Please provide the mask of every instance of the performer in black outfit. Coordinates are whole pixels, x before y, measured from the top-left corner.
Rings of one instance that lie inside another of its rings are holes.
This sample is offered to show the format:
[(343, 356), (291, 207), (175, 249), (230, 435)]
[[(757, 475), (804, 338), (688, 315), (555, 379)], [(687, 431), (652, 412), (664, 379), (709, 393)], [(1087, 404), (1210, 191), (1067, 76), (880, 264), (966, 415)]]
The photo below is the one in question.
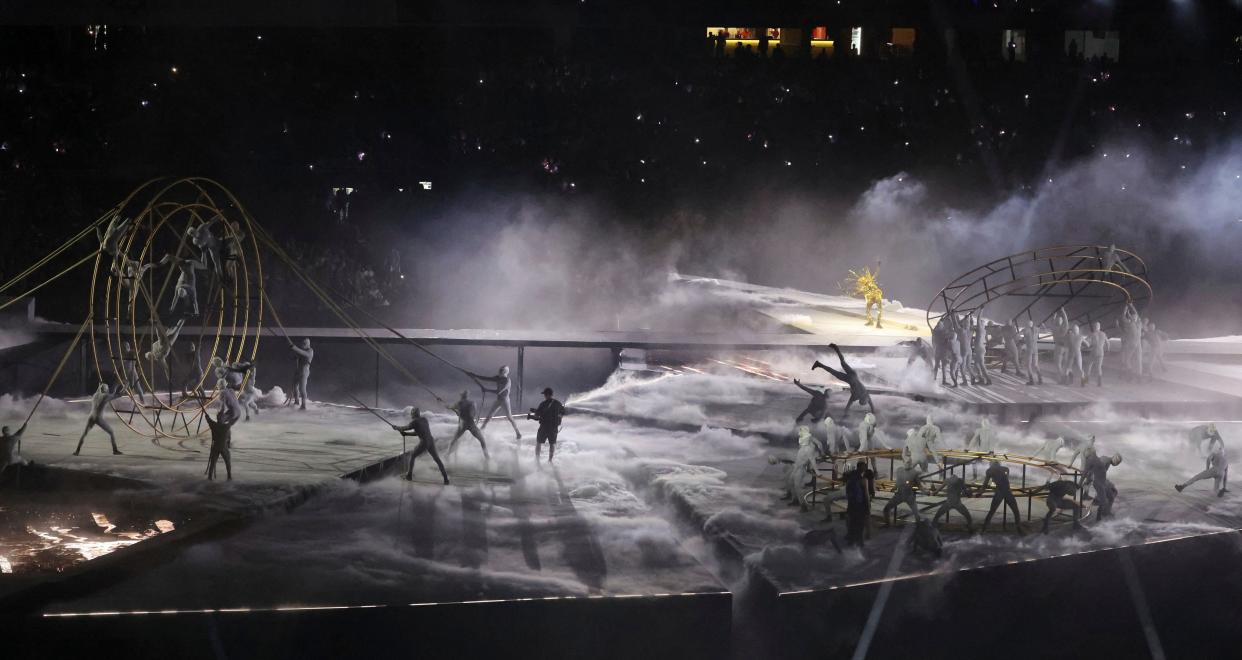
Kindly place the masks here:
[(553, 397), (553, 390), (547, 386), (542, 392), (545, 400), (536, 408), (531, 408), (527, 418), (539, 421), (539, 426), (536, 438), (536, 461), (538, 462), (542, 445), (546, 441), (549, 445), (549, 463), (552, 462), (561, 421), (566, 412), (565, 408), (561, 402)]
[(846, 491), (847, 509), (846, 513), (847, 527), (846, 541), (850, 545), (861, 547), (867, 534), (871, 511), (871, 501), (874, 496), (874, 472), (870, 469), (866, 460), (859, 460), (855, 468), (846, 475)]
[(803, 419), (809, 415), (812, 425), (819, 424), (827, 415), (827, 405), (829, 396), (829, 392), (826, 388), (818, 390), (805, 386), (798, 379), (794, 379), (794, 384), (812, 397), (806, 408), (798, 415), (795, 421), (797, 423), (801, 423)]
[(469, 432), (479, 441), (485, 460), (489, 457), (483, 434), (477, 425), (475, 416), (476, 410), (474, 403), (469, 398), (468, 391), (463, 391), (460, 400), (448, 408), (458, 414), (458, 427), (453, 438), (450, 443), (448, 453), (453, 455), (458, 441), (464, 433)]
[(207, 409), (203, 408), (203, 415), (210, 428), (211, 436), (211, 444), (209, 454), (209, 463), (207, 471), (207, 479), (212, 481), (215, 477), (217, 461), (223, 457), (226, 468), (226, 474), (227, 480), (231, 480), (231, 427), (238, 419), (224, 414), (218, 414), (216, 419), (212, 419)]
[(951, 474), (945, 481), (943, 487), (940, 492), (945, 498), (938, 509), (933, 518), (933, 523), (937, 523), (942, 515), (948, 522), (950, 511), (957, 511), (965, 518), (967, 526), (967, 533), (973, 533), (973, 521), (969, 509), (962, 503), (961, 498), (969, 495), (969, 489), (964, 479), (956, 475)]
[(1073, 525), (1075, 529), (1081, 527), (1078, 521), (1080, 516), (1080, 505), (1072, 499), (1079, 487), (1075, 482), (1066, 480), (1058, 480), (1048, 484), (1048, 493), (1046, 502), (1048, 510), (1043, 522), (1042, 533), (1047, 534), (1050, 522), (1056, 513), (1058, 509), (1069, 509), (1073, 511)]
[(830, 347), (835, 351), (842, 367), (842, 371), (837, 371), (818, 361), (814, 362), (812, 369), (821, 368), (840, 380), (848, 384), (850, 389), (850, 398), (845, 407), (845, 414), (847, 414), (851, 405), (856, 402), (860, 405), (868, 405), (871, 412), (875, 413), (874, 406), (866, 387), (862, 383), (854, 369), (849, 366), (844, 359), (838, 346), (833, 342)]
[(399, 432), (404, 436), (414, 436), (419, 439), (419, 443), (412, 453), (406, 475), (406, 480), (412, 480), (415, 459), (424, 453), (429, 453), (441, 472), (444, 484), (450, 483), (445, 467), (438, 453), (433, 435), (430, 430), (429, 424), (418, 408), (413, 408), (411, 412), (411, 421), (403, 426), (391, 425), (393, 429)]
[(995, 482), (996, 490), (991, 503), (989, 511), (984, 520), (982, 531), (986, 532), (987, 527), (994, 514), (1002, 502), (1013, 512), (1015, 519), (1015, 528), (1019, 536), (1023, 534), (1020, 522), (1019, 510), (1016, 499), (1010, 490), (1009, 469), (993, 459), (985, 474), (985, 479), (981, 489), (986, 490), (990, 482)]

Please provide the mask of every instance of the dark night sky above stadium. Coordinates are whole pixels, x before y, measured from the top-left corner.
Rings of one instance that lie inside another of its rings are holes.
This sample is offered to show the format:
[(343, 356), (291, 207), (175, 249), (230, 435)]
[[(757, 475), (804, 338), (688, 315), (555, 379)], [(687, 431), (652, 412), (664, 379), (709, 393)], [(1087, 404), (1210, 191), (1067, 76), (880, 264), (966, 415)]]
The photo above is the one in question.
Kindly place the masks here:
[[(438, 4), (322, 3), (303, 6), (297, 16), (234, 4), (157, 11), (142, 3), (12, 10), (3, 29), (0, 146), (5, 222), (21, 236), (0, 259), (0, 270), (18, 268), (29, 246), (52, 245), (150, 176), (201, 173), (233, 187), (255, 215), (326, 269), (373, 272), (378, 283), (394, 259), (416, 274), (395, 291), (362, 282), (363, 293), (396, 304), (407, 323), (481, 325), (530, 322), (521, 301), (583, 278), (638, 301), (653, 294), (669, 270), (738, 276), (767, 284), (830, 291), (848, 268), (882, 259), (893, 296), (921, 306), (949, 278), (983, 261), (1041, 244), (1102, 241), (1128, 245), (1153, 262), (1153, 277), (1170, 293), (1163, 321), (1194, 333), (1194, 318), (1234, 324), (1239, 320), (1202, 285), (1235, 280), (1231, 256), (1239, 245), (1237, 128), (1242, 109), (1237, 7), (1131, 7), (1131, 3), (940, 3), (843, 3), (657, 7), (590, 2)], [(496, 315), (426, 300), (455, 287), (496, 292)], [(602, 324), (571, 286), (558, 316), (568, 322)], [(733, 29), (723, 52), (705, 37), (725, 25), (777, 25)], [(761, 29), (771, 36), (762, 57), (755, 39)]]

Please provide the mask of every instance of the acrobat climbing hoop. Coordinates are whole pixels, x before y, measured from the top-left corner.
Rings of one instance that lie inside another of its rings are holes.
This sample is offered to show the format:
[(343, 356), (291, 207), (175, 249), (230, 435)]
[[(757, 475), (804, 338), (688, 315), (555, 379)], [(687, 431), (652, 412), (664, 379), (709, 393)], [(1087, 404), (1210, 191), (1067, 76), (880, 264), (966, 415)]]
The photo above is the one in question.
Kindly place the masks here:
[[(210, 359), (218, 356), (226, 363), (254, 359), (258, 351), (265, 297), (261, 260), (256, 239), (257, 225), (235, 196), (216, 180), (196, 178), (156, 179), (139, 186), (104, 216), (105, 225), (113, 219), (129, 219), (115, 256), (100, 251), (96, 259), (90, 287), (89, 318), (91, 350), (97, 373), (125, 374), (129, 363), (137, 372), (136, 384), (123, 377), (118, 378), (129, 400), (129, 409), (113, 406), (122, 422), (135, 433), (152, 438), (194, 438), (206, 429), (202, 413), (217, 397)], [(199, 314), (193, 315), (190, 301), (181, 301), (173, 311), (178, 270), (173, 264), (157, 265), (165, 255), (203, 259), (187, 235), (189, 229), (208, 223), (220, 243), (218, 266), (200, 270), (197, 285)], [(151, 343), (162, 329), (174, 327), (178, 319), (185, 322), (166, 367), (151, 354)], [(138, 278), (131, 277), (134, 267), (151, 264)], [(139, 383), (144, 393), (135, 391)]]

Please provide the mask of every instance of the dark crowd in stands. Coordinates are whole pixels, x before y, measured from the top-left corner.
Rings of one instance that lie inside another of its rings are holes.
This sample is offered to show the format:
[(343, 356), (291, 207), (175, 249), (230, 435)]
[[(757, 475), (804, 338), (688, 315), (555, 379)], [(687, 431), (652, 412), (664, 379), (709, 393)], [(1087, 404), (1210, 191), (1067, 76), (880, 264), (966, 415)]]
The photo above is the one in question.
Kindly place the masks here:
[[(835, 191), (852, 198), (874, 179), (905, 171), (980, 202), (1035, 185), (1052, 164), (1095, 155), (1110, 138), (1138, 139), (1161, 149), (1171, 173), (1235, 134), (1242, 111), (1242, 68), (1236, 55), (1196, 64), (1126, 63), (1124, 35), (1121, 62), (1064, 55), (1029, 65), (1005, 56), (998, 39), (994, 52), (957, 57), (925, 52), (797, 57), (771, 47), (766, 57), (747, 49), (726, 55), (700, 31), (656, 48), (617, 37), (578, 36), (571, 46), (552, 47), (542, 35), (428, 41), (423, 33), (401, 30), (183, 30), (96, 27), (0, 30), (0, 216), (7, 238), (0, 247), (0, 280), (52, 249), (143, 180), (162, 175), (206, 175), (224, 182), (315, 273), (364, 304), (381, 307), (401, 300), (403, 257), (388, 241), (459, 199), (482, 190), (556, 196), (588, 196), (631, 214), (638, 229), (687, 204), (711, 213), (750, 195), (784, 191)], [(288, 275), (273, 268), (271, 287), (291, 286)]]

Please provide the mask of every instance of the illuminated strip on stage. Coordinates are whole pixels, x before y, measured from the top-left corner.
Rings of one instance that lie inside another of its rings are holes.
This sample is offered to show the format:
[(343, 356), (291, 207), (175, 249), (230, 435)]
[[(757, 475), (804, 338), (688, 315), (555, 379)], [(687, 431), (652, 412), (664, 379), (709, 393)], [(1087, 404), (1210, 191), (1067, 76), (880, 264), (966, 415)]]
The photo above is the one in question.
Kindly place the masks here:
[(1133, 544), (1091, 549), (1041, 557), (1032, 557), (1008, 561), (1002, 564), (986, 564), (961, 568), (951, 571), (929, 571), (875, 579), (815, 589), (804, 589), (779, 593), (777, 597), (800, 596), (881, 584), (898, 582), (953, 573), (968, 572), (1010, 565), (1057, 559), (1061, 558), (1084, 555), (1176, 541), (1226, 534), (1238, 533), (1239, 530), (1229, 529), (1221, 529), (1200, 534), (1185, 534)]
[(119, 611), (67, 612), (43, 613), (42, 618), (71, 618), (117, 616), (235, 613), (290, 612), (303, 612), (393, 608), (491, 604), (524, 602), (629, 599), (646, 599), (715, 596), (732, 596), (732, 591), (702, 592), (573, 596), (556, 596), (413, 603), (403, 604), (325, 605), (216, 608)]

